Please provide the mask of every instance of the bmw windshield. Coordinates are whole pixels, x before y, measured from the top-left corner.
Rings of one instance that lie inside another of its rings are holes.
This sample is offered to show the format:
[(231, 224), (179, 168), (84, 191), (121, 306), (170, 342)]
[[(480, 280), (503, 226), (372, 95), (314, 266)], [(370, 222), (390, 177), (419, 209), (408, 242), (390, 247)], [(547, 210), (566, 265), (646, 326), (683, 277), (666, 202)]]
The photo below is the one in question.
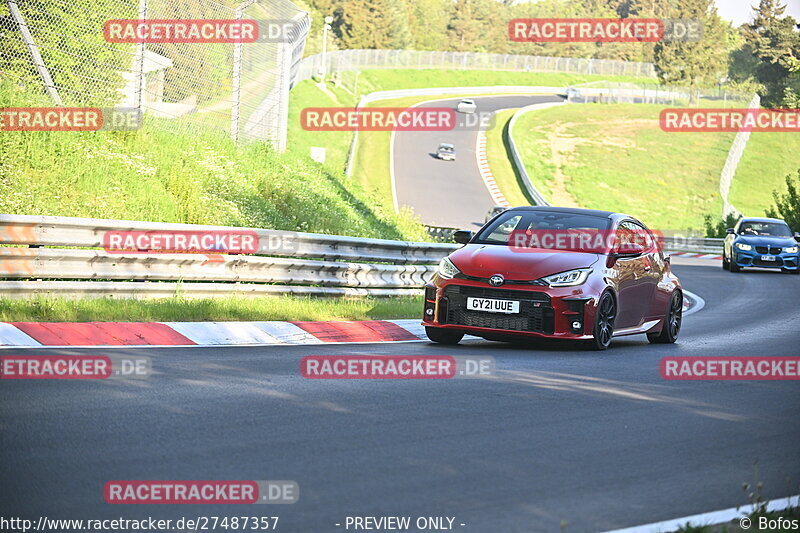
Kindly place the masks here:
[(741, 235), (765, 236), (780, 237), (792, 237), (792, 233), (789, 227), (785, 223), (745, 221), (743, 222), (739, 231)]

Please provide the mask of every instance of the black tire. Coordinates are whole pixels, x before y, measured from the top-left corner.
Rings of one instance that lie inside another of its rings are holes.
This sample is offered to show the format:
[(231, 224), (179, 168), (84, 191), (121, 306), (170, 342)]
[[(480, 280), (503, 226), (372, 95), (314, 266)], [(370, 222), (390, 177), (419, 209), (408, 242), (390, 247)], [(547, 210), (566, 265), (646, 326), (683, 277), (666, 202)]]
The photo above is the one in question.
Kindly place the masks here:
[(433, 342), (448, 345), (456, 345), (461, 341), (464, 335), (463, 332), (448, 329), (425, 326), (426, 336)]
[(600, 298), (595, 315), (593, 330), (593, 338), (589, 342), (592, 349), (597, 350), (605, 350), (610, 346), (613, 336), (614, 323), (616, 316), (616, 301), (610, 292), (604, 292)]
[(679, 335), (682, 323), (683, 296), (680, 290), (674, 292), (665, 316), (661, 332), (657, 333), (647, 333), (648, 342), (656, 344), (668, 344), (675, 343)]
[(741, 271), (743, 267), (738, 266), (735, 262), (731, 261), (729, 264), (729, 271), (733, 273), (737, 273)]
[(723, 250), (722, 262), (722, 266), (723, 270), (729, 270), (730, 268), (730, 263), (727, 258)]

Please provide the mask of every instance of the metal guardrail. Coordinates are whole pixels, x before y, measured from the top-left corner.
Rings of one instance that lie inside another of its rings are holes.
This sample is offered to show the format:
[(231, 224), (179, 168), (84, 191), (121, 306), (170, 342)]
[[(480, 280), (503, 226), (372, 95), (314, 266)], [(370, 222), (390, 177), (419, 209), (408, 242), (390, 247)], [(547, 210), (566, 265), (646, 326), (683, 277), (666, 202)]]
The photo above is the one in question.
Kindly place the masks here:
[(58, 247), (103, 248), (103, 237), (106, 232), (113, 231), (246, 231), (257, 233), (259, 240), (259, 251), (255, 254), (272, 256), (376, 262), (388, 262), (398, 264), (435, 264), (445, 255), (454, 249), (455, 245), (439, 243), (424, 243), (320, 234), (250, 228), (169, 223), (143, 222), (82, 218), (0, 214), (0, 244), (17, 245), (34, 245)]
[[(455, 244), (408, 242), (246, 228), (19, 215), (0, 215), (0, 297), (26, 297), (36, 294), (94, 297), (162, 297), (181, 295), (189, 297), (278, 295), (285, 294), (344, 296), (374, 295), (383, 296), (419, 294), (422, 286), (432, 275), (440, 258), (459, 247)], [(254, 231), (259, 237), (259, 250), (249, 255), (186, 253), (120, 253), (102, 249), (105, 233), (111, 231), (197, 232)], [(720, 252), (722, 239), (696, 239), (671, 236), (664, 239), (665, 248), (672, 251)]]
[[(344, 296), (370, 294), (378, 296), (418, 294), (441, 258), (458, 247), (454, 244), (410, 242), (247, 228), (20, 215), (0, 215), (0, 263), (0, 296), (23, 297), (38, 293), (70, 295), (159, 297), (181, 294), (188, 296), (291, 294)], [(256, 233), (258, 240), (257, 251), (249, 255), (186, 253), (123, 253), (102, 250), (106, 233), (126, 231), (179, 232), (218, 232), (235, 231)]]
[(520, 177), (526, 192), (535, 205), (549, 206), (549, 203), (532, 183), (513, 137), (513, 129), (519, 117), (524, 114), (535, 109), (540, 109), (557, 105), (563, 105), (563, 102), (550, 102), (546, 103), (538, 103), (523, 107), (514, 113), (508, 125), (507, 132), (507, 141), (512, 158), (512, 163)]

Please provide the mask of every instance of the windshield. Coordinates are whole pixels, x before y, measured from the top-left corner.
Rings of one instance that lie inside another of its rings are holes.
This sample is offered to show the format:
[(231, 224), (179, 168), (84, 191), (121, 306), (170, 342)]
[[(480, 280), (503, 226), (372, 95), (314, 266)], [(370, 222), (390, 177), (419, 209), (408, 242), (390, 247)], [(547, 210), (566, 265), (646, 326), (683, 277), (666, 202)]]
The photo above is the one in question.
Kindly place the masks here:
[(512, 235), (527, 231), (548, 232), (558, 233), (571, 230), (598, 232), (609, 230), (611, 221), (606, 217), (565, 212), (539, 211), (509, 211), (501, 215), (493, 222), (480, 231), (472, 242), (483, 244), (495, 244), (508, 245)]
[(742, 235), (774, 236), (779, 237), (791, 237), (792, 235), (790, 228), (785, 223), (771, 222), (744, 221), (741, 225), (739, 232)]

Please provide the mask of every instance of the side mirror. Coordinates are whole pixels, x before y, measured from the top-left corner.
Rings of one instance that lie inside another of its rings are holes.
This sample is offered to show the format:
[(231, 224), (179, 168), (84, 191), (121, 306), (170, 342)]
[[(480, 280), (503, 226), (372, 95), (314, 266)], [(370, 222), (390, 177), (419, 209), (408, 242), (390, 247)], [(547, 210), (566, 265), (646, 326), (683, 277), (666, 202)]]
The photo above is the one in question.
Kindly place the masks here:
[(726, 234), (735, 234), (735, 230), (732, 228), (727, 228), (726, 230)]
[(628, 242), (624, 243), (620, 243), (618, 247), (614, 251), (615, 255), (619, 257), (634, 257), (642, 254), (645, 250), (644, 246), (638, 243), (634, 242)]
[(453, 239), (456, 243), (463, 244), (467, 244), (473, 237), (473, 232), (469, 230), (456, 230), (453, 235)]
[(798, 242), (800, 242), (800, 232), (795, 232), (794, 235), (794, 239)]

